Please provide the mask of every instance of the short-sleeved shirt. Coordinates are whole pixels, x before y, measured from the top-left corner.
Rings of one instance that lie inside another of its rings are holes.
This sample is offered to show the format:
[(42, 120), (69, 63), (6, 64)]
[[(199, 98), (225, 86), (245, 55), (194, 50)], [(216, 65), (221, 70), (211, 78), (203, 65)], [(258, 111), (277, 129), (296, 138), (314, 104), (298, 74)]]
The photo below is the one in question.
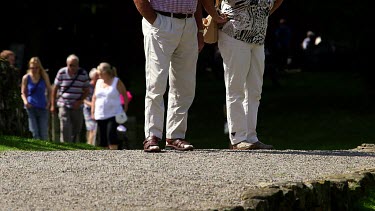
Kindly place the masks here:
[(263, 45), (265, 41), (265, 39), (268, 23), (268, 19), (275, 0), (222, 0), (221, 7), (221, 12), (227, 14), (229, 21), (223, 26), (222, 31), (228, 35), (238, 40), (243, 41), (247, 43)]
[(69, 76), (67, 67), (64, 67), (59, 70), (54, 81), (54, 86), (59, 86), (57, 104), (58, 107), (63, 107), (72, 108), (74, 103), (75, 102), (80, 99), (83, 93), (83, 89), (88, 88), (89, 86), (89, 78), (87, 73), (84, 69), (80, 68), (77, 72), (78, 75), (76, 79), (70, 87), (70, 85), (76, 76), (77, 75)]
[(152, 7), (155, 10), (167, 12), (176, 13), (192, 14), (195, 13), (197, 5), (198, 0), (149, 0)]

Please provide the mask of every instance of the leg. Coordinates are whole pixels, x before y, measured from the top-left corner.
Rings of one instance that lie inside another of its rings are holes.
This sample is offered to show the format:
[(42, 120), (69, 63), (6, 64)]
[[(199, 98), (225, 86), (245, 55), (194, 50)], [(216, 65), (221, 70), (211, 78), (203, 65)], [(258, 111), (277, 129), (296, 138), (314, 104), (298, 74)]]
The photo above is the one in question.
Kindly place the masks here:
[(48, 110), (44, 109), (38, 109), (39, 116), (38, 121), (39, 133), (42, 140), (47, 140), (50, 138), (48, 138), (49, 114)]
[(79, 142), (80, 140), (80, 134), (82, 130), (84, 117), (83, 116), (83, 110), (81, 109), (71, 109), (70, 116), (70, 117), (72, 124), (72, 138), (73, 142)]
[(245, 87), (246, 79), (248, 76), (250, 68), (251, 49), (249, 44), (233, 39), (235, 38), (230, 37), (224, 33), (220, 32), (219, 37), (219, 41), (218, 43), (223, 60), (224, 68), (224, 78), (226, 89), (226, 104), (227, 118), (229, 133), (229, 137), (232, 145), (242, 142), (247, 140), (247, 125), (245, 109), (243, 104), (245, 100)]
[(110, 118), (109, 118), (107, 122), (107, 137), (109, 148), (110, 149), (117, 150), (119, 145), (117, 131), (118, 124), (115, 119), (114, 117)]
[(37, 120), (36, 108), (31, 107), (26, 109), (28, 116), (29, 129), (32, 134), (34, 139), (40, 139), (39, 134)]
[(91, 108), (85, 107), (83, 109), (83, 113), (85, 122), (86, 130), (86, 134), (87, 144), (94, 145), (95, 145), (95, 141), (96, 135), (97, 124), (95, 120), (91, 118)]
[(59, 111), (60, 127), (60, 142), (73, 142), (72, 137), (72, 125), (70, 117), (70, 109), (65, 107), (59, 107)]
[(99, 139), (97, 139), (98, 133), (97, 124), (98, 123), (94, 122), (94, 128), (95, 129), (91, 130), (92, 136), (92, 145), (96, 146)]
[(85, 143), (92, 145), (91, 140), (92, 139), (91, 134), (91, 130), (87, 130), (86, 132), (86, 136), (87, 142)]
[(172, 56), (171, 67), (169, 73), (169, 84), (170, 86), (168, 96), (168, 105), (166, 129), (166, 139), (185, 139), (185, 135), (187, 128), (188, 111), (192, 103), (195, 96), (196, 74), (196, 68), (198, 56), (198, 43), (196, 37), (197, 30), (195, 20), (193, 19), (187, 19), (185, 27), (180, 30), (182, 34), (179, 44)]
[(142, 26), (144, 37), (144, 47), (146, 62), (146, 84), (145, 107), (145, 123), (144, 130), (146, 138), (154, 136), (161, 139), (163, 135), (164, 119), (164, 99), (163, 97), (166, 90), (167, 84), (169, 66), (170, 66), (171, 55), (174, 50), (177, 43), (174, 38), (176, 36), (170, 30), (168, 26), (172, 26), (171, 19), (173, 19), (162, 15), (158, 15), (154, 25), (149, 24), (144, 18), (142, 21)]
[(247, 142), (254, 143), (258, 141), (256, 130), (257, 122), (258, 108), (259, 108), (262, 90), (264, 69), (265, 67), (265, 63), (264, 46), (252, 45), (252, 47), (250, 71), (246, 79), (246, 83), (247, 99), (244, 105), (247, 112), (246, 114), (247, 120)]
[(98, 145), (101, 147), (108, 147), (107, 134), (107, 120), (97, 120), (98, 127), (99, 129), (100, 141)]

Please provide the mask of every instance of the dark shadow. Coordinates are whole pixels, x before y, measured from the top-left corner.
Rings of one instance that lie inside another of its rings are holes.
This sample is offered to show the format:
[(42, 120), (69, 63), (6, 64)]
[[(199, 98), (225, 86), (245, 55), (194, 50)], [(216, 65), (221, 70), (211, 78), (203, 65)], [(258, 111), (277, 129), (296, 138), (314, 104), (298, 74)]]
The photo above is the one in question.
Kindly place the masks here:
[(239, 153), (246, 153), (253, 154), (257, 153), (270, 154), (282, 154), (301, 155), (310, 155), (331, 156), (340, 156), (361, 157), (375, 157), (375, 153), (371, 152), (361, 152), (357, 151), (341, 150), (240, 150), (218, 149), (195, 149), (195, 151), (206, 153), (213, 153), (211, 152), (218, 153), (222, 152)]

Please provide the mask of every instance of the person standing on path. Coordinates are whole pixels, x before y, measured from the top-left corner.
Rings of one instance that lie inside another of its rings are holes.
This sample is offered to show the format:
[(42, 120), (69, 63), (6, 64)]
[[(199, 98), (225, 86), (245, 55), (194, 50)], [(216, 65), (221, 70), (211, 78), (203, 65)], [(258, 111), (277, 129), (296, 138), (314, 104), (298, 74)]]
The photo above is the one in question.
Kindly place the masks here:
[[(144, 38), (144, 47), (146, 64), (145, 127), (144, 125), (145, 139), (143, 143), (145, 152), (160, 152), (159, 142), (161, 141), (163, 135), (164, 117), (164, 94), (169, 83), (166, 124), (166, 149), (170, 149), (184, 151), (194, 149), (193, 145), (185, 139), (185, 135), (187, 128), (188, 111), (193, 101), (195, 94), (195, 88), (196, 66), (199, 52), (204, 46), (203, 36), (202, 7), (200, 0), (133, 0), (139, 12), (143, 16), (142, 23), (142, 27)], [(209, 13), (218, 23), (227, 21), (218, 15), (211, 0), (202, 0), (202, 4)]]
[(79, 59), (76, 55), (72, 54), (67, 57), (67, 66), (60, 69), (55, 77), (53, 89), (52, 88), (51, 106), (50, 110), (53, 114), (55, 111), (55, 104), (57, 104), (60, 123), (60, 142), (79, 142), (80, 133), (82, 129), (84, 119), (82, 107), (83, 107), (83, 100), (89, 95), (89, 77), (85, 69), (79, 67)]
[(248, 150), (249, 149), (271, 149), (274, 147), (263, 143), (258, 140), (256, 129), (258, 109), (260, 103), (265, 65), (265, 50), (264, 45), (268, 22), (268, 18), (281, 4), (283, 0), (260, 0), (255, 1), (249, 0), (245, 1), (241, 0), (223, 0), (221, 4), (221, 12), (227, 15), (229, 20), (219, 31), (218, 45), (223, 59), (224, 73), (224, 77), (226, 89), (226, 105), (229, 134), (232, 149)]

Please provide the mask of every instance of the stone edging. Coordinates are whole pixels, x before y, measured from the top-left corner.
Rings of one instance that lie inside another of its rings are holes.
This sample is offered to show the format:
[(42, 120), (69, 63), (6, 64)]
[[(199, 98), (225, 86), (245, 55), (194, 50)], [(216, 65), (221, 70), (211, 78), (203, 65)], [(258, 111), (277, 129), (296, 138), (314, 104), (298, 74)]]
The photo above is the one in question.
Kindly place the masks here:
[(324, 179), (304, 182), (285, 182), (277, 184), (258, 186), (260, 187), (249, 189), (242, 194), (243, 206), (222, 208), (217, 210), (235, 211), (248, 210), (262, 211), (287, 210), (351, 210), (354, 203), (364, 195), (367, 191), (375, 188), (375, 169), (366, 169), (347, 174), (329, 176)]

